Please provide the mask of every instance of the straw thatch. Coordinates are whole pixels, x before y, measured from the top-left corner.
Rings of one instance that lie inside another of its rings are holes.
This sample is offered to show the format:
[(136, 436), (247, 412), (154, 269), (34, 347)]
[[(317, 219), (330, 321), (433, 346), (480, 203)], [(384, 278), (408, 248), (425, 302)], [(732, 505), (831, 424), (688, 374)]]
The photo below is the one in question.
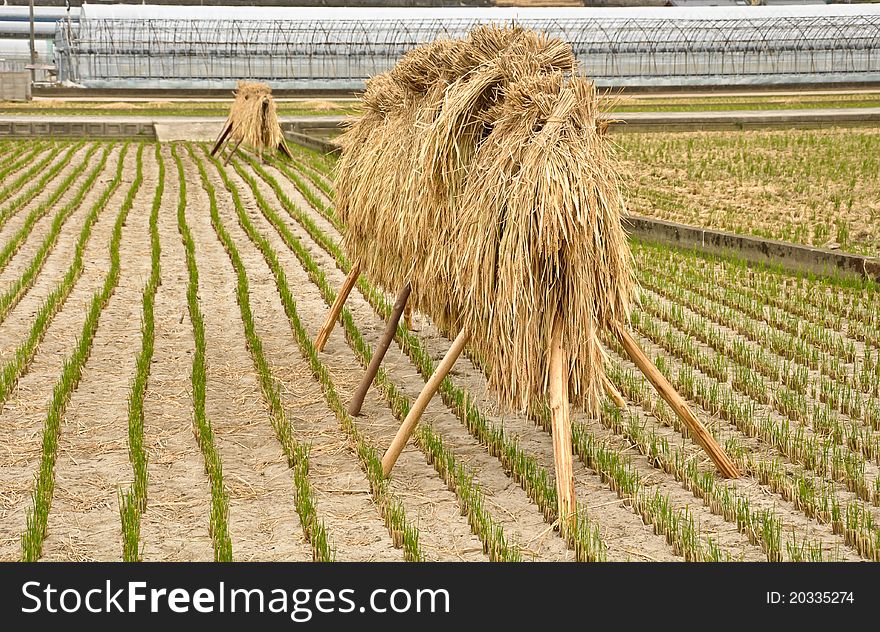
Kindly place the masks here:
[(271, 93), (271, 89), (267, 84), (239, 81), (234, 100), (224, 128), (228, 130), (229, 139), (237, 143), (243, 143), (257, 150), (270, 149), (277, 149), (288, 155), (289, 153), (278, 118), (276, 104)]
[(599, 121), (599, 97), (592, 83), (576, 74), (576, 60), (568, 44), (516, 27), (480, 27), (463, 40), (440, 40), (409, 52), (393, 69), (370, 80), (363, 98), (364, 114), (342, 135), (336, 197), (339, 214), (347, 224), (345, 247), (371, 278), (393, 293), (410, 280), (414, 304), (448, 334), (466, 326), (472, 333), (471, 345), (488, 367), (489, 385), (504, 407), (523, 410), (546, 395), (549, 346), (554, 319), (560, 313), (564, 321), (563, 338), (568, 354), (569, 393), (574, 403), (596, 410), (604, 357), (597, 336), (601, 329), (627, 320), (633, 287), (630, 250), (620, 222), (624, 207), (610, 147)]

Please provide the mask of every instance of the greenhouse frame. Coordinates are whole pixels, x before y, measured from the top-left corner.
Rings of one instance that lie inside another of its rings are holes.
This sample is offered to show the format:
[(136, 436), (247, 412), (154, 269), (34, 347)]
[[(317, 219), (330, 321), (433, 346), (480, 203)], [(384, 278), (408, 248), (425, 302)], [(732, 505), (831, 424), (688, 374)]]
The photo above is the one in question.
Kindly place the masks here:
[(204, 19), (205, 11), (192, 7), (98, 6), (84, 5), (78, 24), (60, 22), (55, 46), (60, 79), (90, 87), (169, 88), (232, 88), (239, 79), (264, 80), (281, 89), (362, 89), (367, 78), (391, 68), (402, 55), (417, 45), (442, 37), (461, 37), (479, 23), (516, 23), (570, 41), (585, 73), (602, 86), (656, 86), (866, 83), (880, 81), (880, 5), (821, 5), (786, 7), (611, 9), (440, 9), (356, 10), (265, 9), (261, 11), (211, 8), (214, 19)]

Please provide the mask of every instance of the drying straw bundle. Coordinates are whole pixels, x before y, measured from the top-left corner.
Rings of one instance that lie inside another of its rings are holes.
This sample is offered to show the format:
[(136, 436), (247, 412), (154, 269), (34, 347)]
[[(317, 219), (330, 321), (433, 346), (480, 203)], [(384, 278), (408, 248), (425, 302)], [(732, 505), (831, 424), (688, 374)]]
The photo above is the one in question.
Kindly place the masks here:
[(267, 84), (239, 81), (234, 100), (224, 127), (212, 153), (216, 152), (227, 138), (236, 142), (236, 148), (243, 143), (257, 150), (270, 149), (277, 149), (290, 156), (278, 118), (276, 105), (271, 93), (271, 89)]
[(490, 386), (502, 407), (523, 410), (547, 397), (551, 333), (558, 318), (567, 355), (568, 391), (573, 402), (595, 412), (600, 399), (603, 358), (598, 332), (626, 321), (634, 285), (629, 247), (620, 221), (624, 208), (612, 152), (599, 124), (599, 97), (593, 84), (579, 75), (570, 45), (519, 27), (479, 27), (462, 40), (440, 40), (411, 51), (391, 71), (369, 80), (364, 98), (364, 114), (343, 134), (337, 180), (337, 208), (348, 227), (344, 242), (350, 254), (374, 280), (393, 292), (410, 281), (415, 305), (448, 334), (464, 328), (472, 333), (471, 346), (487, 365)]

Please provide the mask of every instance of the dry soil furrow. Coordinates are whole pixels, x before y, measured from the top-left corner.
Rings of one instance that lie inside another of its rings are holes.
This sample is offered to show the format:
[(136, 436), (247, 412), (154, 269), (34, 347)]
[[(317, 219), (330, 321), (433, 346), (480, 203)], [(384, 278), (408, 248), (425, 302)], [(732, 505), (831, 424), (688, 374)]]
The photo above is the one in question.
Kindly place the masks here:
[[(230, 196), (216, 170), (210, 166), (209, 173), (218, 194), (218, 208), (224, 224), (235, 242), (249, 277), (250, 297), (257, 333), (262, 340), (264, 353), (280, 386), (288, 422), (292, 425), (297, 440), (310, 446), (309, 477), (317, 502), (317, 515), (326, 525), (330, 541), (340, 561), (402, 561), (402, 551), (394, 548), (391, 538), (371, 498), (368, 480), (350, 451), (348, 438), (340, 427), (333, 412), (328, 409), (319, 385), (312, 377), (310, 368), (297, 349), (271, 272), (258, 249), (254, 246), (239, 225)], [(298, 301), (298, 308), (304, 312), (321, 311), (322, 305)], [(243, 203), (252, 211), (256, 210), (251, 198), (243, 195)], [(240, 194), (244, 193), (246, 184), (234, 177)]]
[(187, 220), (195, 241), (200, 284), (199, 297), (205, 320), (207, 381), (206, 410), (214, 431), (217, 448), (223, 463), (224, 482), (229, 492), (229, 529), (235, 560), (311, 561), (311, 548), (305, 541), (299, 519), (294, 507), (293, 475), (275, 438), (246, 343), (239, 309), (235, 301), (236, 285), (232, 265), (210, 223), (208, 195), (203, 188), (197, 167), (186, 152), (181, 152), (186, 170), (188, 195)]
[[(52, 389), (60, 374), (64, 360), (68, 355), (79, 335), (93, 295), (101, 286), (110, 266), (109, 245), (116, 217), (112, 209), (119, 209), (134, 176), (136, 148), (131, 147), (125, 159), (126, 165), (121, 185), (109, 200), (107, 208), (94, 226), (83, 257), (84, 269), (63, 307), (53, 319), (40, 346), (31, 363), (7, 401), (0, 416), (0, 489), (5, 490), (0, 511), (0, 560), (17, 559), (20, 553), (19, 538), (25, 527), (27, 509), (30, 505), (30, 496), (41, 453), (42, 430)], [(55, 498), (63, 498), (66, 492), (63, 485), (56, 485)], [(2, 340), (4, 345), (11, 345), (4, 330)]]
[(210, 484), (204, 470), (204, 462), (193, 432), (191, 371), (194, 342), (186, 301), (187, 273), (184, 248), (177, 227), (176, 215), (180, 189), (176, 168), (169, 149), (165, 145), (161, 153), (166, 169), (165, 188), (157, 224), (161, 246), (161, 284), (157, 290), (154, 309), (155, 341), (152, 365), (144, 401), (144, 444), (148, 453), (147, 508), (140, 521), (144, 561), (209, 561), (215, 558), (209, 531), (210, 503)]
[[(391, 489), (403, 503), (409, 520), (419, 527), (419, 543), (430, 560), (485, 560), (480, 540), (472, 534), (466, 520), (460, 516), (457, 499), (417, 450), (409, 450), (402, 455), (396, 467)], [(269, 238), (278, 255), (298, 304), (315, 308), (302, 309), (300, 316), (308, 331), (314, 336), (320, 327), (327, 309), (316, 286), (312, 283), (297, 259), (257, 209), (248, 189), (243, 183), (239, 189), (248, 213), (260, 231)], [(333, 336), (321, 357), (330, 372), (341, 398), (347, 402), (356, 386), (362, 371), (353, 353), (341, 336)], [(358, 426), (375, 446), (381, 449), (386, 445), (377, 441), (377, 433), (393, 433), (398, 424), (380, 394), (372, 388), (365, 402), (362, 416), (357, 419)], [(309, 240), (307, 234), (291, 220), (288, 225), (316, 257), (322, 251)]]

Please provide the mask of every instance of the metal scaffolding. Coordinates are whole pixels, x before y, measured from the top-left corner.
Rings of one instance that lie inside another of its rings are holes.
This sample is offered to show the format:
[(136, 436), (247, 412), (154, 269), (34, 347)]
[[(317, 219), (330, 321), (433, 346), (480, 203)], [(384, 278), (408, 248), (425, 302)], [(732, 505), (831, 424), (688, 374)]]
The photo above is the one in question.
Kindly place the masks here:
[[(94, 87), (233, 87), (237, 79), (264, 80), (279, 88), (360, 89), (368, 77), (391, 68), (407, 50), (440, 37), (461, 37), (480, 22), (472, 19), (369, 20), (251, 20), (82, 18), (78, 26), (61, 26), (56, 44), (59, 78)], [(602, 86), (748, 85), (753, 84), (863, 82), (880, 80), (880, 14), (673, 19), (636, 17), (518, 20), (519, 24), (562, 38), (571, 43), (585, 73)]]

